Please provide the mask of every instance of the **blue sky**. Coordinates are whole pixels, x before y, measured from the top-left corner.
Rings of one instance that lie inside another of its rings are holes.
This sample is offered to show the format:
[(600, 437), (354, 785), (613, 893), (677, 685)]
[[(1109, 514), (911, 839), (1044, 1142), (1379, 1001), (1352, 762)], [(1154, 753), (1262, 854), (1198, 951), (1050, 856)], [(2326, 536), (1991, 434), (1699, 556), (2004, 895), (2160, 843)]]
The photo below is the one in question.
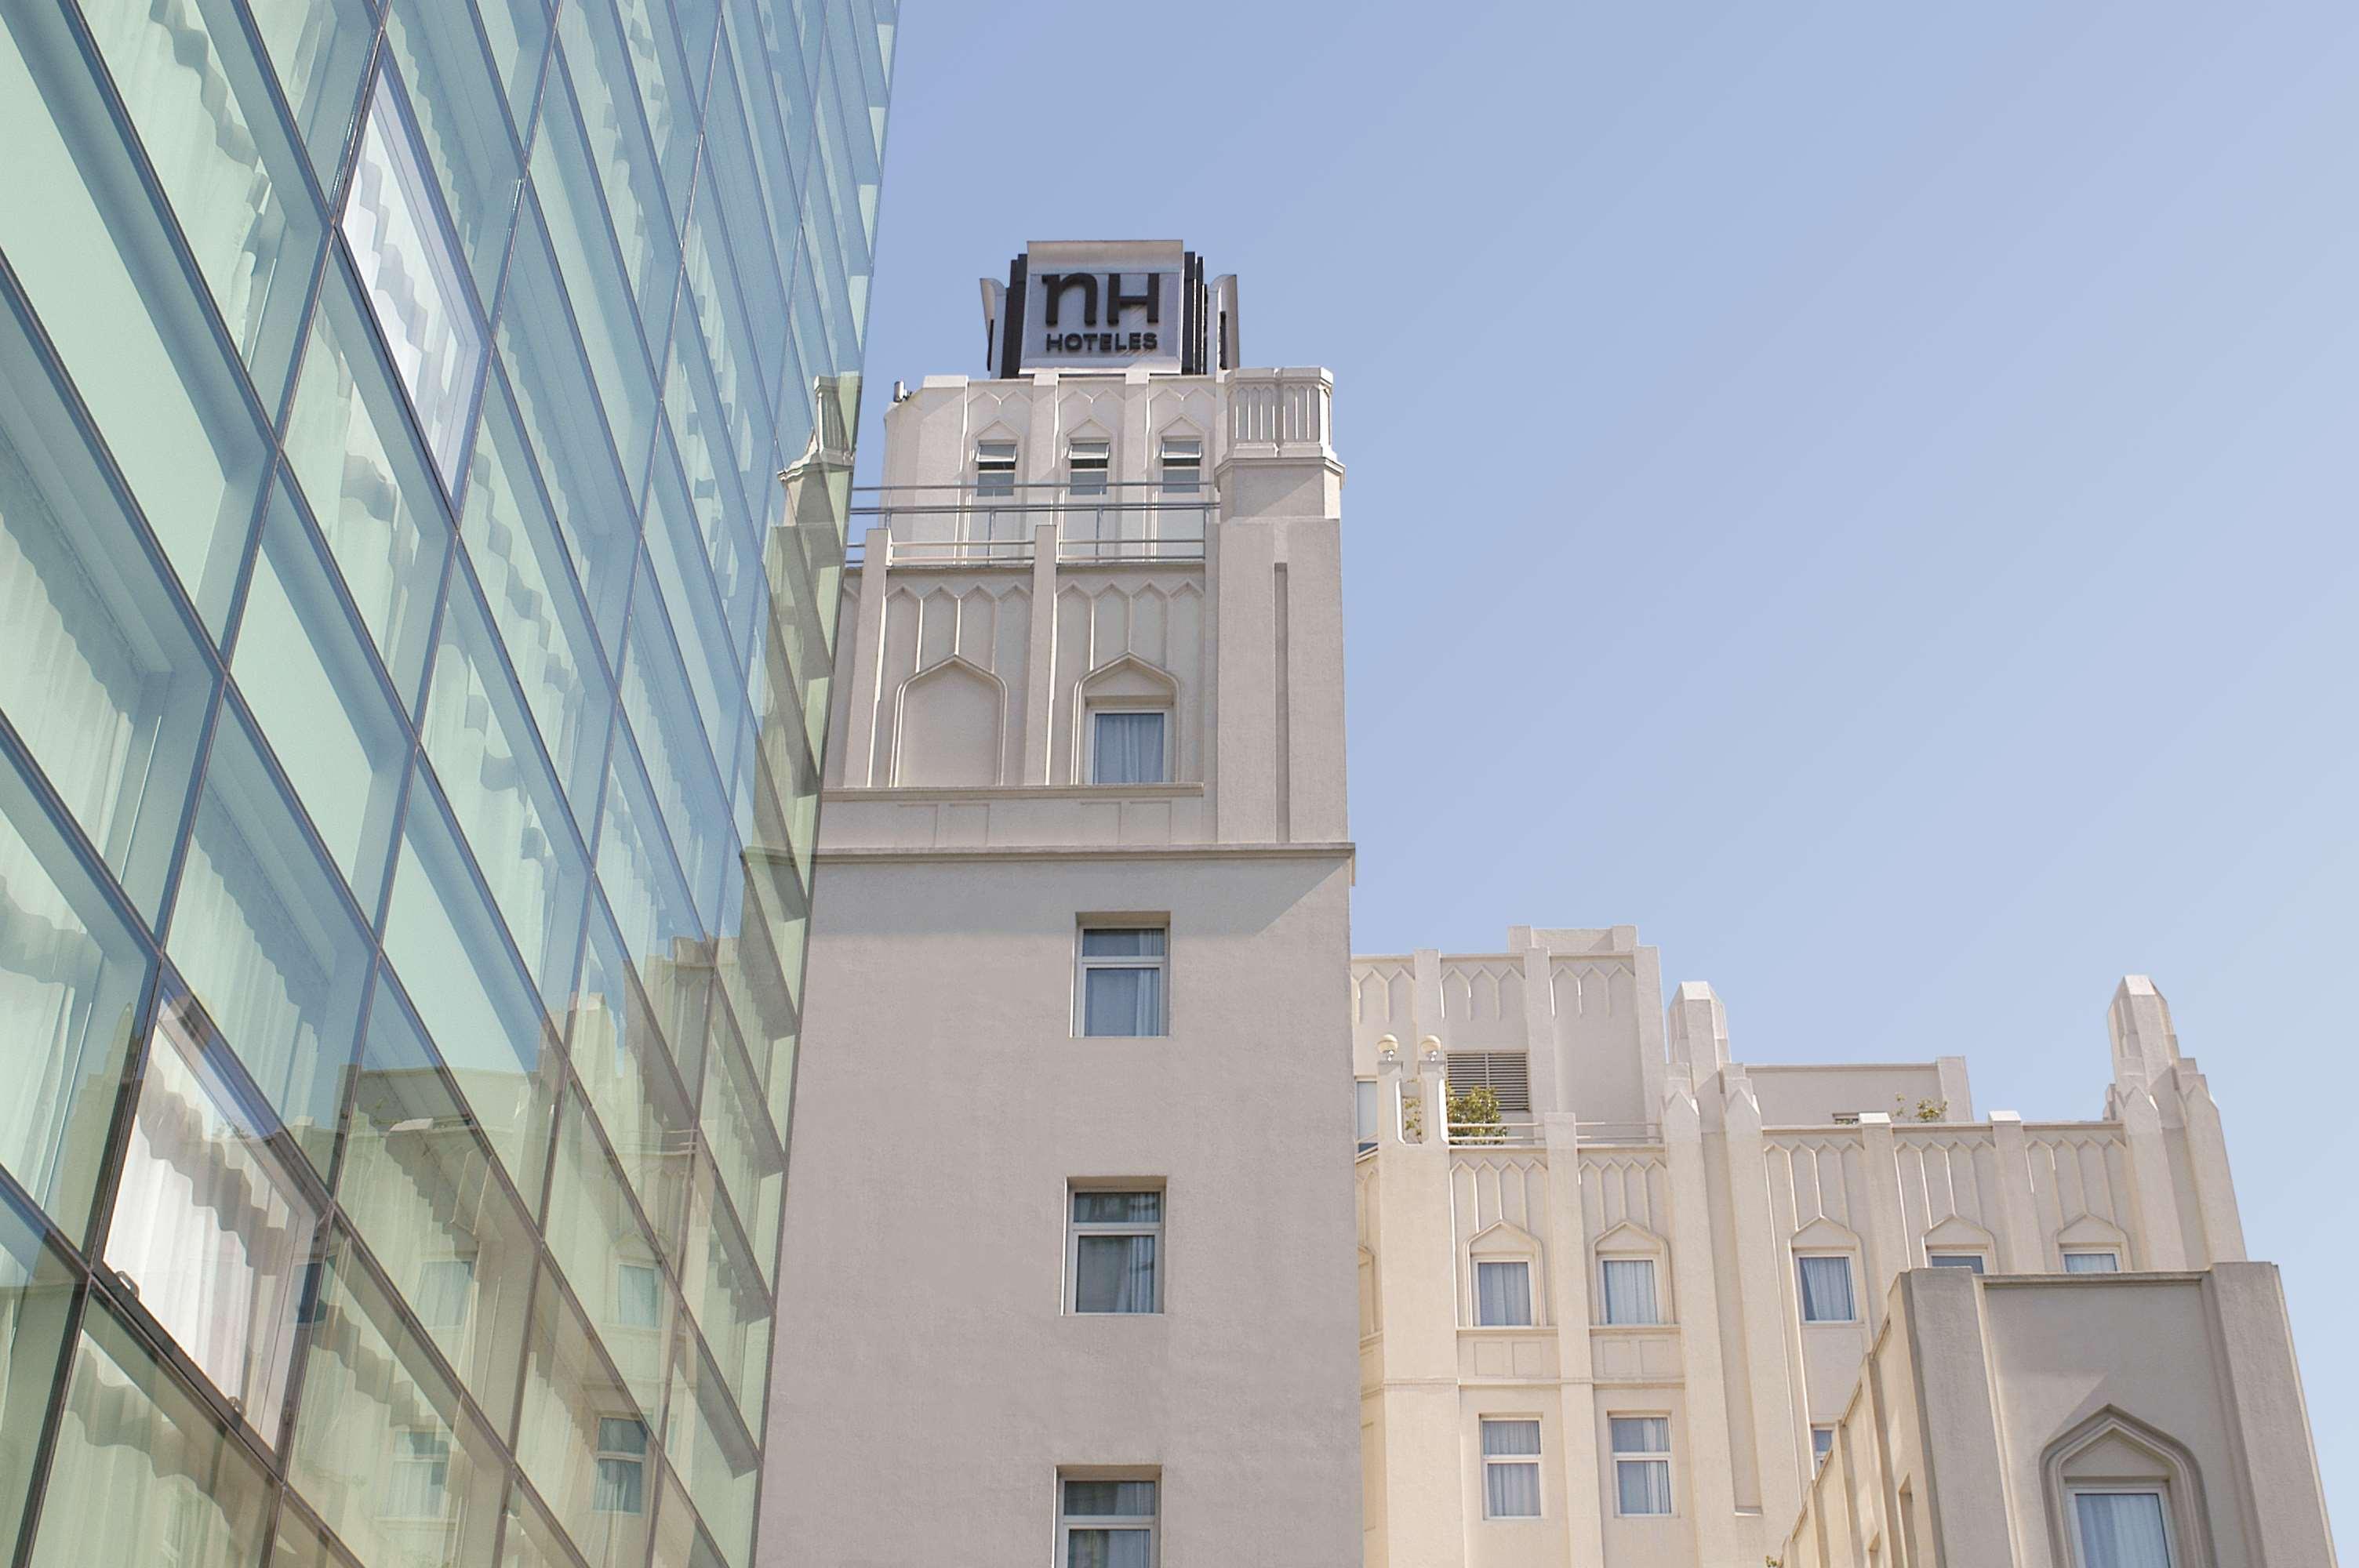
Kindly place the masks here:
[(910, 6), (901, 29), (869, 353), (869, 441), (891, 380), (982, 368), (976, 285), (1030, 238), (1180, 237), (1240, 280), (1245, 361), (1332, 368), (1344, 493), (1356, 946), (1496, 949), (1508, 925), (1637, 925), (1673, 980), (1708, 979), (1725, 1001), (1744, 1060), (1970, 1058), (1977, 1102), (2038, 1118), (2096, 1115), (2108, 1070), (2104, 1008), (2124, 972), (2152, 973), (2224, 1110), (2251, 1253), (2283, 1264), (2332, 1511), (2359, 1519), (2359, 1342), (2342, 1323), (2359, 1280), (2349, 1175), (2359, 939), (2359, 8), (2347, 5), (1239, 5)]

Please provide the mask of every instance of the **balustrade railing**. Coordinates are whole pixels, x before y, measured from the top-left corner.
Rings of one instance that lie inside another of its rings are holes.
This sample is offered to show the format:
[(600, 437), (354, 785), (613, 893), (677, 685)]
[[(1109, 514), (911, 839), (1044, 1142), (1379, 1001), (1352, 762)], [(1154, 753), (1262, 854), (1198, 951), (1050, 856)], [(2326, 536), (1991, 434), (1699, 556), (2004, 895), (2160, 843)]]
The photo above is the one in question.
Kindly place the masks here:
[(1182, 487), (1166, 481), (1102, 482), (1073, 484), (996, 483), (871, 487), (855, 489), (848, 565), (865, 565), (867, 530), (885, 527), (889, 566), (1028, 566), (1035, 559), (1040, 528), (1051, 526), (1060, 562), (1106, 565), (1201, 561), (1218, 498), (1208, 485)]

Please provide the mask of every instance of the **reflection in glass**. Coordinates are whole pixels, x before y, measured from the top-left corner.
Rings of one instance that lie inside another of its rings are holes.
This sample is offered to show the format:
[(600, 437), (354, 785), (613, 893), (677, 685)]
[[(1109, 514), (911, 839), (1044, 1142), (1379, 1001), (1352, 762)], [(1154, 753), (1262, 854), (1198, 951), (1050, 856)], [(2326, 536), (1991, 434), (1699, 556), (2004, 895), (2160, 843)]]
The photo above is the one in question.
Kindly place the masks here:
[(574, 1568), (575, 1559), (562, 1543), (562, 1534), (517, 1484), (510, 1484), (507, 1507), (508, 1519), (504, 1537), (501, 1568)]
[(595, 1347), (589, 1329), (561, 1292), (545, 1282), (536, 1295), (516, 1444), (517, 1457), (528, 1477), (591, 1563), (636, 1563), (646, 1559), (647, 1537), (645, 1516), (594, 1510), (598, 1489), (601, 1422), (614, 1418), (646, 1422), (648, 1416)]
[(372, 96), (341, 226), (367, 297), (435, 463), (446, 481), (455, 480), (460, 450), (485, 348), (457, 263), (435, 210), (434, 198), (389, 78), (381, 74)]
[(351, 130), (374, 27), (363, 0), (246, 0), (256, 27), (265, 44), (321, 184), (331, 189)]
[(268, 1142), (273, 1119), (224, 1070), (224, 1051), (184, 997), (173, 997), (158, 1009), (104, 1252), (105, 1263), (134, 1282), (142, 1303), (222, 1392), (237, 1403), (266, 1442), (277, 1441), (280, 1401), (290, 1364), (295, 1310), (319, 1216), (286, 1161)]
[(721, 1379), (685, 1334), (679, 1337), (669, 1392), (669, 1456), (689, 1490), (698, 1512), (731, 1568), (747, 1568), (759, 1454)]
[(676, 1249), (682, 1172), (679, 1162), (694, 1133), (683, 1094), (668, 1061), (662, 1032), (625, 957), (619, 939), (602, 907), (594, 909), (570, 1020), (569, 1056), (629, 1184), (667, 1252)]
[[(482, 297), (490, 299), (510, 230), (520, 170), (493, 67), (474, 29), (443, 0), (397, 0), (386, 8), (386, 47), (397, 63), (422, 146)], [(514, 16), (521, 11), (493, 1), (477, 8), (487, 21), (503, 11)], [(545, 16), (529, 19), (525, 25), (544, 35), (548, 25)]]
[(12, 1196), (0, 1193), (0, 1541), (16, 1542), (29, 1493), (37, 1441), (54, 1387), (60, 1354), (67, 1330), (73, 1280), (65, 1264), (40, 1243), (37, 1217), (19, 1208)]
[(324, 1521), (371, 1568), (442, 1568), (443, 1564), (484, 1562), (491, 1554), (504, 1468), (486, 1432), (464, 1411), (413, 1333), (400, 1322), (381, 1284), (347, 1244), (339, 1239), (326, 1261), (309, 1325), (302, 1399), (292, 1442), (290, 1479)]
[(0, 1162), (72, 1238), (81, 1238), (98, 1179), (134, 1016), (150, 964), (133, 933), (107, 903), (5, 757), (0, 757), (0, 1076), (10, 1087), (0, 1098)]
[(175, 1379), (144, 1351), (105, 1307), (92, 1300), (74, 1355), (31, 1560), (34, 1568), (90, 1568), (93, 1564), (168, 1563), (179, 1568), (244, 1568), (260, 1559), (270, 1484), (262, 1469)]
[(328, 1170), (345, 1067), (352, 1058), (367, 957), (365, 939), (336, 887), (334, 875), (316, 858), (288, 803), (266, 773), (258, 745), (234, 713), (225, 708), (216, 731), (169, 928), (168, 952), (228, 1044), (318, 1171)]
[(661, 1330), (671, 1314), (658, 1308), (658, 1323), (642, 1327), (627, 1321), (643, 1305), (646, 1277), (657, 1271), (655, 1246), (632, 1206), (623, 1183), (601, 1144), (579, 1090), (569, 1096), (563, 1109), (546, 1231), (549, 1243), (640, 1410), (655, 1409), (661, 1385)]
[(527, 1218), (492, 1172), (493, 1158), (467, 1106), (453, 1094), (427, 1041), (388, 985), (377, 989), (338, 1179), (341, 1207), (482, 1408), (502, 1420), (513, 1408), (534, 1249)]

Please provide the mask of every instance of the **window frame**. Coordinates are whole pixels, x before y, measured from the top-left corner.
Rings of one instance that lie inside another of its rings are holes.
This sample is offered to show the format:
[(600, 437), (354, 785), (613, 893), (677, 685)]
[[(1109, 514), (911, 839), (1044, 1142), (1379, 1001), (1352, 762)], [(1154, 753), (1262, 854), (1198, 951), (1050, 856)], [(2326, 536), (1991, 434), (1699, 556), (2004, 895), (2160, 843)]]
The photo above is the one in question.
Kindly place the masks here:
[[(1598, 1324), (1608, 1326), (1625, 1327), (1664, 1326), (1663, 1302), (1657, 1257), (1643, 1254), (1610, 1255), (1598, 1258)], [(1615, 1265), (1643, 1265), (1648, 1271), (1648, 1296), (1654, 1314), (1647, 1319), (1623, 1319), (1614, 1316), (1612, 1307), (1613, 1295), (1606, 1272)]]
[[(1174, 721), (1172, 710), (1169, 706), (1135, 703), (1110, 703), (1102, 707), (1093, 705), (1089, 708), (1088, 775), (1092, 787), (1132, 787), (1167, 784), (1172, 782)], [(1102, 719), (1121, 717), (1154, 717), (1162, 722), (1162, 766), (1158, 778), (1138, 780), (1105, 780), (1099, 776), (1099, 726)]]
[[(2060, 1249), (2060, 1267), (2063, 1272), (2080, 1274), (2117, 1274), (2125, 1271), (2121, 1249), (2111, 1246), (2067, 1246)], [(2110, 1260), (2110, 1267), (2073, 1269), (2071, 1260), (2076, 1258)]]
[[(1158, 490), (1164, 495), (1201, 495), (1203, 488), (1204, 442), (1201, 435), (1165, 434), (1159, 438), (1158, 449)], [(1174, 482), (1181, 473), (1186, 476), (1184, 483)]]
[[(592, 1493), (589, 1511), (594, 1515), (644, 1519), (647, 1511), (647, 1462), (652, 1439), (647, 1422), (636, 1414), (600, 1416), (597, 1441), (593, 1447)], [(599, 1505), (608, 1464), (633, 1465), (639, 1475), (636, 1508), (605, 1508)], [(607, 1423), (611, 1422), (637, 1427), (641, 1444), (636, 1452), (609, 1446), (605, 1441)]]
[[(1067, 1315), (1097, 1317), (1161, 1315), (1165, 1314), (1169, 1253), (1168, 1241), (1169, 1206), (1168, 1186), (1161, 1181), (1140, 1178), (1124, 1182), (1067, 1182), (1065, 1204), (1065, 1283), (1062, 1293), (1062, 1312)], [(1086, 1236), (1149, 1237), (1154, 1240), (1153, 1303), (1144, 1310), (1126, 1312), (1116, 1309), (1085, 1309), (1079, 1305), (1081, 1240)], [(1158, 1198), (1157, 1217), (1152, 1221), (1084, 1221), (1075, 1216), (1076, 1200), (1086, 1195), (1136, 1195), (1152, 1194)]]
[[(1527, 1257), (1478, 1257), (1473, 1259), (1472, 1282), (1473, 1291), (1473, 1326), (1484, 1328), (1527, 1329), (1536, 1327), (1538, 1315), (1533, 1286), (1533, 1260)], [(1523, 1314), (1521, 1322), (1489, 1322), (1484, 1316), (1483, 1271), (1493, 1268), (1522, 1270), (1523, 1281)]]
[[(1537, 1414), (1527, 1415), (1502, 1412), (1486, 1412), (1477, 1416), (1477, 1455), (1480, 1465), (1481, 1517), (1485, 1522), (1535, 1521), (1546, 1519), (1546, 1444), (1544, 1422)], [(1491, 1504), (1490, 1473), (1494, 1466), (1530, 1467), (1535, 1473), (1536, 1511), (1528, 1514), (1494, 1512)], [(1494, 1425), (1527, 1425), (1534, 1431), (1537, 1448), (1531, 1454), (1490, 1454), (1484, 1429)]]
[(1979, 1249), (1944, 1249), (1939, 1251), (1928, 1250), (1926, 1267), (1964, 1269), (1978, 1276), (1988, 1273), (1988, 1258)]
[[(1168, 916), (1125, 916), (1084, 917), (1077, 923), (1074, 943), (1074, 975), (1071, 1021), (1073, 1039), (1168, 1039), (1171, 1033), (1171, 931)], [(1087, 1003), (1089, 975), (1094, 969), (1135, 969), (1152, 968), (1159, 972), (1158, 1028), (1145, 1034), (1101, 1034), (1089, 1031)], [(1162, 935), (1161, 953), (1153, 956), (1093, 955), (1086, 952), (1086, 934), (1093, 931), (1143, 931), (1155, 930)]]
[(1065, 489), (1069, 498), (1104, 501), (1111, 497), (1113, 441), (1102, 437), (1068, 438), (1065, 455)]
[[(1852, 1252), (1821, 1249), (1796, 1251), (1794, 1274), (1799, 1321), (1805, 1325), (1859, 1325), (1862, 1321), (1858, 1273)], [(1810, 1293), (1804, 1283), (1803, 1268), (1805, 1260), (1835, 1260), (1843, 1263), (1850, 1315), (1843, 1317), (1812, 1316), (1810, 1311)]]
[[(1092, 1467), (1059, 1470), (1056, 1478), (1056, 1511), (1055, 1563), (1061, 1568), (1071, 1561), (1071, 1537), (1074, 1530), (1145, 1530), (1148, 1538), (1147, 1568), (1158, 1568), (1160, 1559), (1160, 1472), (1103, 1471)], [(1144, 1515), (1102, 1514), (1075, 1514), (1068, 1507), (1068, 1482), (1144, 1483), (1152, 1488), (1153, 1511)]]
[(1811, 1424), (1810, 1431), (1813, 1457), (1813, 1475), (1820, 1471), (1832, 1456), (1836, 1442), (1836, 1428), (1831, 1424)]
[(2083, 1496), (2141, 1496), (2156, 1498), (2162, 1525), (2165, 1553), (2162, 1568), (2180, 1568), (2186, 1560), (2181, 1552), (2171, 1493), (2168, 1483), (2066, 1483), (2062, 1491), (2066, 1506), (2068, 1545), (2073, 1568), (2089, 1568), (2079, 1506)]
[(1015, 496), (1020, 456), (1019, 443), (1013, 438), (979, 438), (974, 442), (972, 460), (973, 470), (973, 494), (979, 499), (1011, 499)]
[[(1612, 1466), (1614, 1506), (1615, 1518), (1646, 1519), (1668, 1519), (1677, 1517), (1672, 1417), (1669, 1411), (1625, 1411), (1607, 1413), (1607, 1447)], [(1658, 1464), (1663, 1467), (1665, 1509), (1659, 1512), (1629, 1512), (1622, 1507), (1622, 1467), (1626, 1464)], [(1614, 1428), (1617, 1422), (1659, 1421), (1664, 1424), (1664, 1446), (1660, 1449), (1623, 1449), (1615, 1440)]]

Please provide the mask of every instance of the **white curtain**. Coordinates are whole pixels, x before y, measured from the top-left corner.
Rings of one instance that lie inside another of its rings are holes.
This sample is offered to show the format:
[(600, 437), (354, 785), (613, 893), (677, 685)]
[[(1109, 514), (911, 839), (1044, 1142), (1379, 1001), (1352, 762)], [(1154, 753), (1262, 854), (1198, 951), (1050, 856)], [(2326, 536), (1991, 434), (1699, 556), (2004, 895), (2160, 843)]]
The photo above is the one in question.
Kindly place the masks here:
[(1092, 1036), (1151, 1036), (1162, 1033), (1161, 969), (1153, 968), (1093, 968), (1087, 971), (1083, 1033)]
[(1156, 1237), (1149, 1235), (1085, 1235), (1078, 1238), (1076, 1310), (1082, 1312), (1119, 1313), (1152, 1313), (1155, 1309)]
[(2109, 1273), (2118, 1271), (2118, 1256), (2111, 1251), (2093, 1250), (2064, 1253), (2063, 1260), (2065, 1271), (2074, 1273)]
[(1611, 1260), (1602, 1265), (1606, 1323), (1650, 1325), (1660, 1322), (1656, 1291), (1654, 1264), (1651, 1260)]
[(1143, 1529), (1072, 1529), (1068, 1533), (1068, 1568), (1149, 1568), (1151, 1558), (1151, 1532)]
[(1848, 1257), (1839, 1256), (1807, 1256), (1797, 1259), (1803, 1317), (1804, 1322), (1843, 1322), (1856, 1319), (1849, 1260)]
[(2153, 1492), (2078, 1493), (2075, 1498), (2082, 1555), (2086, 1568), (2171, 1568), (2161, 1495)]
[(1665, 1460), (1620, 1460), (1616, 1462), (1618, 1511), (1624, 1515), (1669, 1515), (1671, 1511), (1669, 1461)]
[(1477, 1324), (1485, 1326), (1529, 1326), (1532, 1320), (1528, 1262), (1477, 1262)]
[(1158, 712), (1096, 714), (1093, 750), (1093, 782), (1103, 784), (1156, 784), (1166, 782), (1165, 755), (1166, 716)]
[(1500, 1463), (1500, 1459), (1521, 1459), (1528, 1455), (1536, 1461), (1541, 1451), (1539, 1423), (1535, 1421), (1483, 1421), (1481, 1426), (1484, 1460), (1485, 1513), (1490, 1518), (1527, 1518), (1540, 1515), (1540, 1468), (1538, 1463)]

